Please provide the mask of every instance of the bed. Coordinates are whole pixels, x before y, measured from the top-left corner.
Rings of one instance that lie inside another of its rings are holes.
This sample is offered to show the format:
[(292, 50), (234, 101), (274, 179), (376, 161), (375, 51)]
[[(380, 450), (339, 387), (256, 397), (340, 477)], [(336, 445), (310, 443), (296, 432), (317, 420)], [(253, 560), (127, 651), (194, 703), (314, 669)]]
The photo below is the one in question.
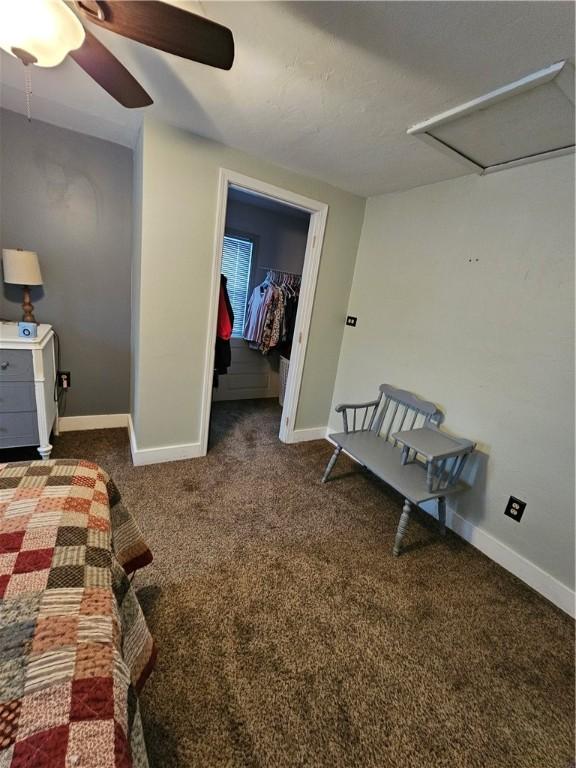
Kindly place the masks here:
[(105, 471), (91, 461), (55, 460), (0, 464), (0, 768), (144, 768), (148, 767), (137, 695), (154, 665), (156, 649), (128, 575), (151, 561), (152, 556), (133, 518), (123, 506), (119, 493)]

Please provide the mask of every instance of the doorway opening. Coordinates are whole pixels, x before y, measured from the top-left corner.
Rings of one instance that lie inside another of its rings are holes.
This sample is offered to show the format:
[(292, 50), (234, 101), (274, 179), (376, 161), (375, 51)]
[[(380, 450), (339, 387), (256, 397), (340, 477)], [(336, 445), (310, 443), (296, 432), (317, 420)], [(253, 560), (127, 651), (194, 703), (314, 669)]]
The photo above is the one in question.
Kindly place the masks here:
[(278, 438), (284, 442), (298, 442), (295, 426), (300, 388), (327, 212), (324, 204), (230, 171), (221, 170), (217, 223), (215, 239), (207, 364), (202, 417), (202, 445), (204, 454), (222, 437), (222, 430), (237, 428), (256, 429), (264, 442)]

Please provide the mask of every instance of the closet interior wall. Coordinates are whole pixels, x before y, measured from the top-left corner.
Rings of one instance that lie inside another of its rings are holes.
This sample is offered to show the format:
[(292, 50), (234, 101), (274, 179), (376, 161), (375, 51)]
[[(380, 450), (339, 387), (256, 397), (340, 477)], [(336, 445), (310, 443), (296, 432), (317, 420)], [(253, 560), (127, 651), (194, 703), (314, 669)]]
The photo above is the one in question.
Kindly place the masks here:
[[(247, 276), (239, 276), (237, 282), (245, 286), (243, 308), (239, 310), (238, 295), (234, 301), (234, 270), (228, 267), (228, 285), (235, 316), (243, 313), (255, 288), (264, 282), (270, 270), (293, 275), (296, 282), (302, 274), (306, 249), (310, 215), (291, 206), (232, 187), (228, 194), (225, 231), (225, 236), (233, 246), (238, 240), (238, 248), (251, 251), (249, 270)], [(218, 376), (218, 386), (213, 389), (213, 401), (271, 398), (279, 399), (281, 387), (280, 374), (280, 355), (278, 349), (272, 349), (266, 355), (243, 339), (243, 324), (237, 317), (231, 342), (231, 363), (226, 374)], [(226, 258), (223, 258), (222, 273), (226, 272)]]

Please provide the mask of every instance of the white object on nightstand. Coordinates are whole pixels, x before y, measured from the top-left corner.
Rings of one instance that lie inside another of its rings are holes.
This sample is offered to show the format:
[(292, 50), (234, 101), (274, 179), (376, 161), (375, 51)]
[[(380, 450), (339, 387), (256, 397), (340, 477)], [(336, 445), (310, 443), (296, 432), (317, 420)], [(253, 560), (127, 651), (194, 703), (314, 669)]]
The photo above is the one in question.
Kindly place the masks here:
[(18, 337), (18, 323), (1, 322), (0, 327), (0, 448), (8, 448), (37, 445), (42, 459), (48, 459), (52, 450), (50, 435), (53, 429), (57, 434), (57, 404), (54, 398), (56, 374), (54, 347), (54, 332), (49, 324), (38, 325), (38, 335), (34, 338)]

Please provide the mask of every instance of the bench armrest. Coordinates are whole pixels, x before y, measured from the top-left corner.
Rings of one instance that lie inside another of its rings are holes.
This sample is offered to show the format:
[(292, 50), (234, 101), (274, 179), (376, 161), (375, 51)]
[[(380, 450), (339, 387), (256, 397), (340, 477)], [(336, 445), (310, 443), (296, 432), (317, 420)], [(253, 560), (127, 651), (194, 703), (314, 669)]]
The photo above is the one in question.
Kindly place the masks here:
[[(379, 405), (381, 401), (381, 396), (375, 400), (363, 403), (351, 404), (340, 404), (336, 406), (335, 411), (342, 414), (343, 418), (344, 432), (346, 433), (360, 431), (370, 431)], [(360, 427), (357, 430), (357, 411), (364, 410), (364, 412)], [(352, 411), (353, 415), (352, 424), (352, 429), (349, 429), (348, 416), (348, 411)], [(372, 408), (372, 413), (369, 412)]]
[(335, 412), (340, 413), (345, 410), (367, 408), (379, 405), (381, 399), (376, 399), (376, 400), (364, 403), (354, 404), (340, 404), (335, 407)]

